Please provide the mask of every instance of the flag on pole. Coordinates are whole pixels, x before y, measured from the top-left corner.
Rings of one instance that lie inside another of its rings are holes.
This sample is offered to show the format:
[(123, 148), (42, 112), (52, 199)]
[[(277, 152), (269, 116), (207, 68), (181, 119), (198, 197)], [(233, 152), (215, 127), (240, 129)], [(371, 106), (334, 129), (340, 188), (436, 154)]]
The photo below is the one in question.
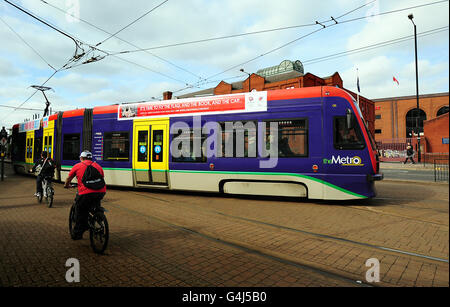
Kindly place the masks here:
[(397, 83), (397, 85), (399, 85), (399, 81), (394, 77), (396, 76), (393, 76), (393, 81)]

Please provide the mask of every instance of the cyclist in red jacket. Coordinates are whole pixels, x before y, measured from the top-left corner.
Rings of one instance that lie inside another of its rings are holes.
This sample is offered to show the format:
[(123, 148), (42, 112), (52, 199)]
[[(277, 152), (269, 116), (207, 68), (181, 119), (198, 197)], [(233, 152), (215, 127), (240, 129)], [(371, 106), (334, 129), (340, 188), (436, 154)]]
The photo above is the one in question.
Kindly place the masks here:
[(89, 228), (87, 222), (89, 208), (92, 206), (100, 206), (100, 202), (106, 192), (106, 185), (97, 190), (91, 189), (85, 186), (82, 179), (88, 166), (91, 165), (99, 172), (102, 177), (104, 177), (104, 172), (101, 166), (97, 163), (92, 161), (92, 153), (88, 151), (83, 151), (80, 155), (80, 163), (73, 166), (65, 182), (64, 188), (70, 188), (70, 183), (75, 176), (77, 177), (78, 185), (78, 192), (75, 201), (76, 204), (75, 209), (75, 213), (76, 221), (72, 238), (74, 240), (78, 240), (82, 239), (83, 233)]

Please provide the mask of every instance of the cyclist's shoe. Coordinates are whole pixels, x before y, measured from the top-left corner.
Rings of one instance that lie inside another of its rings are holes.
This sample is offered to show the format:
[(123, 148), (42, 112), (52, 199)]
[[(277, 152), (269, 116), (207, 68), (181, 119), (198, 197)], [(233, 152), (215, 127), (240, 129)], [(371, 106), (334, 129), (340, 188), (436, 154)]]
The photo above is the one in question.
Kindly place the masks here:
[(35, 193), (34, 196), (39, 197), (40, 197), (41, 194), (39, 193)]

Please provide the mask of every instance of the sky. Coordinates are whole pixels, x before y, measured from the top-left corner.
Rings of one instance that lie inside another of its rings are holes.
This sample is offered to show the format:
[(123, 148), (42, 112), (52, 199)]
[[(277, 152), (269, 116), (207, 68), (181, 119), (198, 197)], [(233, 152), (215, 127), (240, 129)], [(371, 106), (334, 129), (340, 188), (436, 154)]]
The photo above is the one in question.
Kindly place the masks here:
[[(260, 69), (280, 64), (284, 60), (304, 62), (304, 70), (320, 77), (326, 77), (338, 72), (343, 80), (344, 88), (357, 92), (357, 75), (359, 79), (361, 95), (373, 99), (416, 94), (415, 78), (414, 27), (408, 15), (413, 14), (417, 30), (419, 85), (419, 94), (449, 92), (449, 2), (437, 0), (326, 0), (319, 1), (287, 0), (134, 0), (127, 1), (111, 0), (8, 0), (59, 30), (64, 34), (35, 19), (4, 1), (0, 0), (0, 126), (10, 127), (43, 112), (45, 105), (44, 96), (29, 86), (45, 84), (53, 89), (46, 92), (53, 111), (60, 111), (129, 102), (159, 100), (164, 91), (172, 91), (175, 96), (214, 87), (221, 81), (234, 82), (248, 78), (240, 69), (252, 74)], [(74, 55), (84, 51), (88, 54), (74, 62)], [(81, 64), (91, 58), (100, 59), (91, 63)], [(34, 110), (14, 109), (19, 106)], [(400, 82), (394, 83), (393, 76)]]

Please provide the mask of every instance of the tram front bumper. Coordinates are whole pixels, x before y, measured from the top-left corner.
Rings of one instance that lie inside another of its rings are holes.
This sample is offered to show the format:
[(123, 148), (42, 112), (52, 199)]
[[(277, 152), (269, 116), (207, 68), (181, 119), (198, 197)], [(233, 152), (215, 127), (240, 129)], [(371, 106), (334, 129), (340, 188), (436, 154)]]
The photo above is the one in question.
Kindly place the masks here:
[(376, 174), (368, 174), (367, 177), (367, 181), (369, 181), (370, 182), (383, 180), (384, 176), (384, 174), (383, 173), (380, 173)]

